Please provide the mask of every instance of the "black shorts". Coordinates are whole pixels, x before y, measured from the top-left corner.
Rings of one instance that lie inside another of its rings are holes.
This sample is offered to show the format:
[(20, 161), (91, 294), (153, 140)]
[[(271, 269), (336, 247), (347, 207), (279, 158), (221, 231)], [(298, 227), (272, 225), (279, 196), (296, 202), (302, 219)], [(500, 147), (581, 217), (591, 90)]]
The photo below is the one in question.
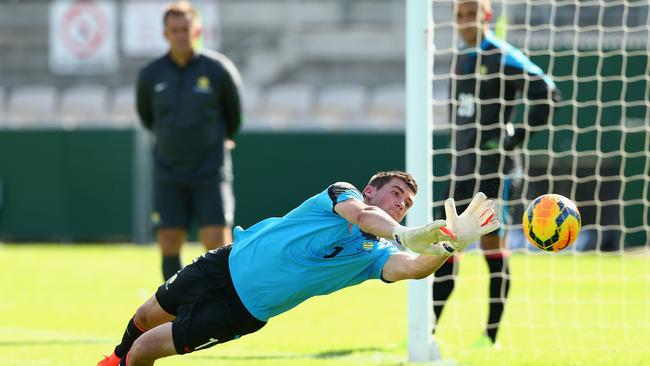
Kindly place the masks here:
[(188, 229), (193, 218), (199, 227), (210, 225), (223, 225), (232, 226), (234, 214), (234, 197), (231, 181), (220, 181), (216, 178), (209, 181), (190, 183), (183, 183), (160, 180), (154, 180), (153, 186), (154, 206), (153, 223), (156, 228), (175, 228), (180, 227)]
[(513, 198), (512, 186), (513, 182), (509, 179), (502, 180), (497, 178), (479, 180), (471, 178), (469, 179), (459, 179), (455, 182), (453, 196), (457, 204), (457, 207), (460, 213), (461, 209), (462, 208), (466, 207), (476, 193), (483, 192), (488, 198), (495, 199), (509, 200)]
[(515, 166), (521, 166), (520, 157), (517, 155), (505, 155), (495, 152), (482, 151), (480, 155), (474, 153), (470, 153), (457, 157), (455, 174), (457, 177), (453, 185), (454, 190), (449, 196), (455, 198), (459, 213), (466, 207), (477, 192), (483, 192), (489, 198), (506, 202), (517, 198), (520, 193), (518, 188), (521, 184), (521, 179), (514, 174)]
[(176, 316), (172, 324), (172, 332), (174, 345), (178, 354), (183, 354), (208, 348), (220, 343), (224, 343), (261, 329), (266, 323), (255, 318), (244, 306), (234, 288), (228, 266), (228, 259), (232, 246), (228, 245), (208, 252), (180, 271), (159, 287), (155, 295), (158, 302), (165, 311)]

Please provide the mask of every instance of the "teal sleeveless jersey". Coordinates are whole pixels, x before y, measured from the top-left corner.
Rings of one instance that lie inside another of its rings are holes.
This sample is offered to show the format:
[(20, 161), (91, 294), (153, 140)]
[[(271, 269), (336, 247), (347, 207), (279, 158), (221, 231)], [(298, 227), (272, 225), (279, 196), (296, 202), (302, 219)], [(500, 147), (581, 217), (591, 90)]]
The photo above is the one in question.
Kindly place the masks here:
[(245, 230), (240, 227), (235, 228), (233, 248), (229, 258), (229, 266), (234, 286), (244, 305), (256, 318), (265, 321), (296, 306), (307, 299), (319, 295), (325, 295), (343, 288), (355, 285), (369, 279), (379, 279), (385, 263), (398, 249), (388, 241), (363, 232), (355, 225), (350, 224), (333, 210), (335, 204), (350, 199), (363, 200), (361, 193), (353, 186), (347, 183), (335, 183), (322, 192), (308, 199), (283, 217), (266, 219)]

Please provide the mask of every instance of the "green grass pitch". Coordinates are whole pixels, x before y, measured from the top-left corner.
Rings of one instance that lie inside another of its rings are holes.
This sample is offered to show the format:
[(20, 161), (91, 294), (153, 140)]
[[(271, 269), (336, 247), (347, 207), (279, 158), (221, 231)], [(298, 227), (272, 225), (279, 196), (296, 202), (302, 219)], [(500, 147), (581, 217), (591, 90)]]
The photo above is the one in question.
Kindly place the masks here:
[[(513, 255), (511, 300), (506, 310), (498, 348), (473, 350), (470, 346), (479, 335), (486, 317), (487, 298), (487, 271), (481, 257), (467, 253), (463, 258), (457, 289), (443, 315), (437, 336), (448, 365), (650, 365), (650, 259), (645, 255), (623, 257), (619, 256)], [(157, 247), (152, 246), (0, 245), (0, 268), (3, 274), (0, 289), (0, 366), (95, 365), (103, 353), (109, 353), (119, 339), (126, 323), (139, 304), (152, 294), (161, 281)], [(200, 366), (351, 365), (406, 365), (406, 283), (386, 285), (375, 280), (330, 296), (312, 299), (286, 314), (273, 319), (260, 332), (208, 350), (161, 360), (156, 365)], [(189, 246), (183, 254), (186, 262), (201, 252), (199, 246)]]

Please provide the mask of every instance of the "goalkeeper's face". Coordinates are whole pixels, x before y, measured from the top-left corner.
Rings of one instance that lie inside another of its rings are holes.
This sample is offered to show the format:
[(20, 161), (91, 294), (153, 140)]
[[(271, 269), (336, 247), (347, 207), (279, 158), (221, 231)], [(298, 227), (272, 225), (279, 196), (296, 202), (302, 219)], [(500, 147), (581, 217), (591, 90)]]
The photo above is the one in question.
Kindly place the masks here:
[(412, 207), (415, 194), (400, 178), (394, 178), (379, 188), (368, 185), (364, 190), (364, 196), (367, 204), (375, 206), (380, 208), (386, 212), (397, 222), (401, 222), (410, 208)]

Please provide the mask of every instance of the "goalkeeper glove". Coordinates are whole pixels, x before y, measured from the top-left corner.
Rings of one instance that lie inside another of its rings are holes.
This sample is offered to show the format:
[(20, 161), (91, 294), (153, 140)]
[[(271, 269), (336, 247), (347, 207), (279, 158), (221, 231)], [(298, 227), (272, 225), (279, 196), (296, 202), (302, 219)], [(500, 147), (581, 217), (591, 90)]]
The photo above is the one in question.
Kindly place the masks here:
[(442, 245), (437, 245), (438, 243), (448, 241), (452, 239), (453, 235), (446, 227), (447, 223), (443, 220), (437, 220), (426, 225), (414, 228), (410, 228), (402, 226), (394, 227), (392, 235), (396, 242), (417, 253), (431, 255), (437, 255), (448, 254), (449, 250), (445, 249)]
[(453, 234), (451, 240), (449, 240), (448, 245), (455, 252), (462, 250), (470, 244), (478, 239), (483, 235), (491, 232), (497, 229), (500, 224), (498, 220), (494, 219), (495, 214), (494, 209), (494, 202), (486, 197), (481, 191), (475, 195), (465, 211), (459, 216), (457, 213), (454, 199), (450, 198), (445, 201), (445, 209), (447, 226)]

